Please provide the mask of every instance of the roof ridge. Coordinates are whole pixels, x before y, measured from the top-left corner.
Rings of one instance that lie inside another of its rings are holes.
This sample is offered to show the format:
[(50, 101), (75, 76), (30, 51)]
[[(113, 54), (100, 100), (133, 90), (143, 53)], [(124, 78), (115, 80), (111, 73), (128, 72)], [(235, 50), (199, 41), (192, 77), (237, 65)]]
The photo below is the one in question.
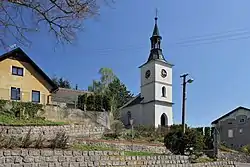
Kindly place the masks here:
[(221, 116), (217, 119), (211, 122), (213, 123), (210, 124), (214, 124), (219, 123), (217, 122), (224, 118), (235, 112), (240, 109), (244, 109), (250, 111), (250, 109), (246, 107), (240, 106), (237, 107), (232, 110)]

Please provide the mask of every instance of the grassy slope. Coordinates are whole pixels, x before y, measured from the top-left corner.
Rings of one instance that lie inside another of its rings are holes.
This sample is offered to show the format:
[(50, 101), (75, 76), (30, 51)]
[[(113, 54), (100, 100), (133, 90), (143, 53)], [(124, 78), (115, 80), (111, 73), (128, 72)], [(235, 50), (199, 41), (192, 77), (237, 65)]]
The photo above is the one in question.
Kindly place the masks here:
[(64, 122), (54, 122), (42, 119), (36, 118), (38, 119), (19, 119), (15, 117), (11, 116), (3, 115), (5, 114), (0, 114), (0, 125), (7, 125), (24, 126), (30, 126), (28, 125), (32, 126), (37, 125), (43, 126), (50, 125), (63, 125), (67, 123)]
[[(73, 149), (85, 151), (119, 151), (115, 149), (110, 147), (103, 147), (90, 145), (82, 144), (76, 144), (72, 146), (73, 148)], [(144, 152), (128, 151), (124, 151), (124, 154), (127, 156), (146, 156), (157, 155), (156, 153)]]

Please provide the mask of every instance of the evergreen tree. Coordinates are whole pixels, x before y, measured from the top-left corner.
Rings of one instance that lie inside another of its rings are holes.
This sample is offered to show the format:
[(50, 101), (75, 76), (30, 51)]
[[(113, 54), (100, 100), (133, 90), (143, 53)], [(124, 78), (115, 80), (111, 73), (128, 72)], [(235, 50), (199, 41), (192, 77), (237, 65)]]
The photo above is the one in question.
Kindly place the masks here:
[(66, 88), (71, 89), (71, 85), (69, 81), (68, 80), (61, 77), (59, 78), (55, 76), (52, 78), (52, 80), (58, 87), (62, 88)]

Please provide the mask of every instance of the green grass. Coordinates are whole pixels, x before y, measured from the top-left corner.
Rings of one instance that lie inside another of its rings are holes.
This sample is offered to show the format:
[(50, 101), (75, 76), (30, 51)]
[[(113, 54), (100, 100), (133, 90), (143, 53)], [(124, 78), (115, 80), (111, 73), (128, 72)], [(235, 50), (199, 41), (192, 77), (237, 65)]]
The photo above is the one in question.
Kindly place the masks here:
[(67, 123), (64, 122), (56, 122), (45, 120), (41, 118), (31, 119), (20, 119), (15, 117), (2, 114), (0, 114), (0, 125), (18, 126), (46, 126), (59, 125), (63, 125)]
[(125, 150), (124, 155), (129, 156), (148, 156), (159, 155), (159, 154), (148, 152), (140, 152), (130, 151), (126, 151)]
[(81, 144), (75, 144), (71, 147), (74, 149), (85, 151), (117, 151), (116, 149), (109, 147), (104, 147), (91, 145)]
[[(107, 147), (96, 146), (92, 145), (80, 144), (76, 144), (71, 147), (74, 149), (84, 151), (120, 151), (116, 149), (115, 148)], [(128, 151), (124, 151), (124, 155), (127, 156), (146, 156), (159, 155), (159, 154), (148, 152), (144, 152)]]

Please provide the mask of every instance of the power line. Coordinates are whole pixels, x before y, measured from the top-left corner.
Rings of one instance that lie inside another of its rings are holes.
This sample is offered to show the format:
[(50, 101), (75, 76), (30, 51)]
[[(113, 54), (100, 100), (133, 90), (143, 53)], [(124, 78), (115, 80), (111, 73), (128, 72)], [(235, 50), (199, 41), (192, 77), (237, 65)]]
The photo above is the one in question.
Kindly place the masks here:
[(214, 36), (209, 37), (205, 38), (205, 37), (202, 38), (192, 39), (184, 41), (177, 42), (176, 44), (180, 44), (193, 43), (200, 42), (208, 40), (212, 40), (216, 39), (214, 40), (221, 38), (226, 38), (234, 36), (247, 35), (249, 35), (250, 33), (249, 31), (245, 31), (243, 32), (237, 32), (233, 34), (226, 34)]
[[(227, 32), (214, 33), (206, 35), (189, 37), (190, 38), (186, 38), (186, 40), (183, 40), (171, 43), (165, 44), (168, 45), (173, 45), (183, 47), (192, 46), (194, 45), (211, 44), (220, 42), (224, 40), (235, 40), (246, 39), (250, 38), (250, 31), (241, 29), (243, 30), (237, 32), (236, 30), (226, 31)], [(107, 54), (112, 51), (113, 52), (121, 52), (135, 50), (147, 48), (149, 47), (149, 45), (145, 46), (146, 45), (137, 45), (139, 46), (131, 45), (127, 45), (127, 47), (116, 49), (112, 48), (94, 49), (91, 51), (95, 52), (99, 52), (98, 54), (104, 55)], [(227, 34), (230, 33), (231, 31), (231, 34)]]
[(221, 32), (211, 33), (202, 35), (198, 35), (185, 38), (178, 40), (180, 41), (191, 40), (195, 38), (201, 38), (215, 36), (222, 34), (232, 33), (235, 32), (243, 31), (247, 31), (249, 30), (245, 28), (241, 28), (241, 29), (230, 30)]
[(189, 45), (179, 45), (182, 47), (196, 46), (206, 44), (211, 44), (220, 42), (224, 40), (233, 40), (231, 41), (242, 39), (249, 39), (250, 37), (250, 35), (246, 36), (236, 38), (222, 39), (211, 41), (200, 43), (193, 44)]

